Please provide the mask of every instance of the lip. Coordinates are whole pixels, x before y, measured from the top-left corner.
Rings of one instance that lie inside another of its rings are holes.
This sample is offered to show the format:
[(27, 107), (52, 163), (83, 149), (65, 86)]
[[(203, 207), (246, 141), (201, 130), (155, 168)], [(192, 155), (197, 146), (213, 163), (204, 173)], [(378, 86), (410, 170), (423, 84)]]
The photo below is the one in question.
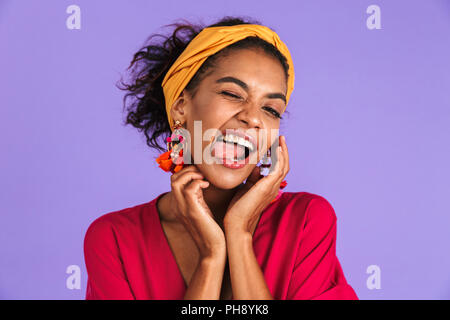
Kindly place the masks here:
[[(220, 165), (224, 165), (222, 166), (232, 169), (239, 169), (244, 167), (248, 162), (246, 161), (243, 163), (237, 162), (229, 163), (225, 161)], [(248, 159), (247, 157), (246, 159)]]
[(257, 139), (250, 135), (245, 133), (246, 132), (241, 129), (228, 128), (221, 131), (222, 136), (223, 135), (229, 134), (233, 134), (242, 138), (252, 143), (254, 147), (255, 150), (253, 150), (253, 152), (256, 151), (258, 148), (258, 144)]
[[(258, 147), (258, 145), (257, 141), (254, 137), (250, 135), (245, 133), (246, 132), (241, 129), (228, 128), (221, 131), (220, 131), (222, 135), (231, 134), (233, 134), (242, 138), (252, 143), (254, 147), (254, 149), (252, 153), (256, 151)], [(244, 159), (236, 161), (230, 161), (229, 159), (223, 158), (224, 159), (218, 158), (218, 159), (222, 160), (222, 163), (219, 163), (223, 166), (230, 169), (240, 169), (244, 167), (249, 163), (250, 155)], [(213, 143), (213, 144), (217, 141), (214, 141)]]
[(221, 160), (221, 162), (216, 164), (219, 164), (227, 168), (234, 169), (240, 169), (246, 166), (249, 162), (249, 157), (236, 161), (229, 159), (225, 158), (215, 158)]

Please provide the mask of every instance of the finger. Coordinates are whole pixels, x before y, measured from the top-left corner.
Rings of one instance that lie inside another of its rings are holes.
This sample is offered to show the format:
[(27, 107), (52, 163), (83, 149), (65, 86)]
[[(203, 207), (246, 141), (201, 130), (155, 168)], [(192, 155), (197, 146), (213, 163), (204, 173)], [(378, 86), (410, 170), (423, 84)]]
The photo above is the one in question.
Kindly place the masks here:
[(285, 145), (284, 140), (284, 136), (280, 135), (282, 136), (279, 136), (279, 146), (277, 147), (277, 151), (279, 166), (277, 166), (278, 172), (280, 176), (279, 177), (283, 178), (286, 172), (286, 164), (287, 166), (286, 158)]
[(281, 146), (277, 146), (276, 151), (276, 162), (272, 172), (268, 174), (274, 179), (278, 179), (282, 174), (281, 170), (282, 170), (283, 159), (283, 155), (280, 149), (281, 149)]
[(192, 172), (201, 173), (196, 166), (192, 165), (190, 165), (183, 167), (181, 170), (171, 175), (170, 180), (171, 178), (171, 183), (173, 183), (186, 173)]
[(283, 164), (284, 172), (284, 176), (287, 174), (290, 168), (289, 167), (289, 157), (287, 145), (285, 136), (283, 134), (282, 138), (281, 147), (282, 145), (282, 150), (284, 161), (284, 166)]
[(208, 209), (203, 197), (202, 189), (208, 187), (210, 182), (201, 180), (195, 180), (190, 183), (185, 189), (186, 195), (186, 201), (191, 205), (195, 205), (199, 203), (204, 206), (209, 216), (214, 217), (211, 211)]
[[(279, 159), (278, 168), (278, 178), (282, 178), (284, 174), (285, 157), (283, 151), (282, 147), (280, 144), (278, 147), (278, 155)], [(281, 180), (280, 181), (281, 183)]]
[(201, 190), (199, 189), (205, 188), (210, 185), (208, 181), (200, 180), (193, 180), (185, 189), (185, 191), (188, 193), (194, 194), (199, 191)]
[(188, 171), (182, 172), (178, 172), (176, 176), (171, 179), (171, 183), (177, 185), (183, 185), (187, 183), (190, 178), (188, 177), (192, 176), (196, 178), (197, 180), (200, 176), (201, 179), (204, 179), (204, 175), (201, 172), (197, 171), (190, 170)]
[(281, 183), (283, 180), (285, 176), (285, 169), (286, 159), (285, 154), (284, 154), (282, 149), (282, 145), (277, 146), (277, 155), (278, 159), (274, 172), (274, 182), (272, 183), (273, 191), (276, 195), (279, 192)]
[(178, 176), (178, 178), (171, 183), (172, 187), (172, 189), (178, 201), (184, 201), (185, 199), (183, 191), (186, 186), (190, 184), (192, 180), (198, 180), (203, 181), (204, 177), (201, 173), (197, 172), (190, 172), (188, 171)]

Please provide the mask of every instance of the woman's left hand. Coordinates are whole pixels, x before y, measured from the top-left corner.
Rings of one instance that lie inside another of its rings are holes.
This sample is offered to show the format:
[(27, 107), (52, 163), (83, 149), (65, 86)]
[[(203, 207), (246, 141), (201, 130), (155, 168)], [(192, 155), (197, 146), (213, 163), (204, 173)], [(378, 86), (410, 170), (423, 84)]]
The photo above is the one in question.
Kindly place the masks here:
[(277, 161), (272, 172), (265, 177), (260, 174), (260, 169), (257, 165), (247, 179), (246, 183), (241, 185), (231, 201), (224, 219), (224, 229), (242, 232), (248, 232), (252, 235), (262, 212), (278, 194), (281, 183), (289, 171), (289, 159), (287, 146), (284, 136), (279, 136), (279, 146), (277, 149)]

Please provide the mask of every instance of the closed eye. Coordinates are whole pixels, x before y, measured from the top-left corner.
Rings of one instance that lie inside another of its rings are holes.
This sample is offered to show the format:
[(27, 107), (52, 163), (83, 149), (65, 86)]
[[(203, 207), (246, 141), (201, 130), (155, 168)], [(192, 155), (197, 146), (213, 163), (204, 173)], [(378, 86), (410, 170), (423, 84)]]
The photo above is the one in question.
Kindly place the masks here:
[[(268, 111), (270, 113), (277, 118), (282, 119), (283, 119), (279, 113), (274, 109), (266, 106), (266, 107), (263, 108)], [(220, 94), (234, 98), (238, 99), (242, 99), (241, 97), (226, 91), (221, 91)]]
[(223, 95), (229, 96), (235, 98), (239, 98), (239, 99), (242, 97), (233, 94), (229, 92), (225, 91), (221, 91), (223, 92), (219, 92)]
[(279, 113), (277, 111), (270, 107), (264, 107), (264, 108), (276, 117), (280, 119), (283, 119)]

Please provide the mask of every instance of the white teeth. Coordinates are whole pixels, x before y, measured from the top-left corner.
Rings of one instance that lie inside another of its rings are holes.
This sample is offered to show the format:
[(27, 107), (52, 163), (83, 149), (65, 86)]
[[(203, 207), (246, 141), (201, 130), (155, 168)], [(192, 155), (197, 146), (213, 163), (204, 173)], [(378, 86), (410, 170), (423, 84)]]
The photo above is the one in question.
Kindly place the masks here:
[(227, 142), (236, 143), (242, 146), (246, 147), (251, 151), (249, 152), (253, 152), (254, 148), (254, 145), (249, 141), (244, 139), (244, 138), (231, 134), (226, 134), (228, 135), (223, 135), (217, 140)]

